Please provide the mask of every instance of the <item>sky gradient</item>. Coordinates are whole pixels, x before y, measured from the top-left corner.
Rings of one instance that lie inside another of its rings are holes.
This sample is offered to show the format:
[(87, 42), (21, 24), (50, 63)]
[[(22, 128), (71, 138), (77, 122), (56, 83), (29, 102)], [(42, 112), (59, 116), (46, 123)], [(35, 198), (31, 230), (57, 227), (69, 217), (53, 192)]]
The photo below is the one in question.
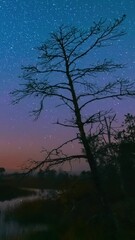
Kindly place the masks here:
[[(8, 93), (19, 87), (18, 86), (21, 81), (18, 75), (21, 75), (21, 66), (36, 62), (38, 54), (36, 47), (41, 45), (48, 37), (50, 32), (55, 30), (62, 24), (74, 25), (85, 29), (91, 26), (94, 21), (98, 21), (101, 17), (109, 21), (126, 14), (127, 16), (123, 26), (127, 33), (121, 40), (114, 44), (114, 48), (108, 48), (100, 53), (105, 57), (110, 57), (118, 62), (126, 64), (126, 68), (121, 70), (119, 73), (120, 76), (131, 79), (135, 79), (135, 0), (77, 0), (26, 0), (0, 0), (0, 166), (10, 169), (19, 169), (23, 162), (30, 158), (39, 159), (43, 159), (42, 147), (50, 148), (58, 145), (74, 134), (68, 130), (62, 129), (51, 123), (57, 121), (58, 111), (54, 105), (53, 101), (47, 102), (45, 111), (37, 121), (33, 121), (32, 117), (30, 117), (29, 112), (36, 104), (33, 98), (22, 101), (19, 105), (11, 105), (11, 97)], [(123, 115), (128, 112), (135, 114), (135, 99), (127, 99), (121, 102), (119, 101), (107, 101), (108, 108), (113, 108), (118, 115), (118, 119), (122, 119)], [(59, 116), (64, 114), (60, 109)], [(75, 146), (71, 149), (67, 151), (74, 151)], [(83, 165), (80, 166), (83, 170)]]

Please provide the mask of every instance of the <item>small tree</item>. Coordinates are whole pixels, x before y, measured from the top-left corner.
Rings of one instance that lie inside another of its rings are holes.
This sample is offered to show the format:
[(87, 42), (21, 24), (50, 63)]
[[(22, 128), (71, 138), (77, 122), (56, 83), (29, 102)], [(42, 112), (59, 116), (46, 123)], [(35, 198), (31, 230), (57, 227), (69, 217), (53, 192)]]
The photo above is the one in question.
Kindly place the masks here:
[[(107, 73), (123, 68), (123, 65), (112, 61), (105, 58), (95, 64), (91, 62), (90, 56), (93, 56), (93, 51), (99, 51), (102, 47), (107, 47), (124, 35), (124, 31), (119, 29), (125, 18), (125, 14), (122, 17), (113, 21), (108, 23), (104, 20), (100, 20), (87, 30), (81, 30), (75, 27), (61, 26), (58, 31), (50, 34), (50, 39), (40, 46), (38, 49), (41, 54), (39, 58), (39, 62), (35, 65), (30, 65), (23, 68), (23, 78), (26, 81), (21, 85), (21, 89), (16, 90), (12, 92), (14, 99), (14, 103), (17, 103), (25, 97), (32, 96), (38, 99), (40, 104), (39, 108), (32, 112), (37, 119), (44, 108), (44, 103), (47, 98), (50, 97), (58, 98), (61, 103), (71, 111), (72, 118), (63, 122), (57, 120), (57, 124), (64, 127), (76, 129), (76, 137), (67, 141), (60, 146), (48, 152), (44, 160), (40, 162), (36, 162), (32, 169), (35, 169), (46, 164), (50, 167), (54, 165), (59, 164), (76, 159), (86, 159), (90, 167), (100, 200), (106, 212), (107, 210), (107, 204), (101, 186), (97, 168), (97, 164), (87, 138), (88, 132), (88, 127), (90, 123), (98, 121), (100, 115), (100, 119), (104, 118), (106, 112), (104, 111), (97, 112), (86, 116), (83, 114), (88, 110), (93, 103), (107, 99), (120, 99), (125, 96), (132, 96), (135, 94), (134, 83), (124, 79), (119, 78), (109, 82), (101, 84), (95, 80), (95, 76), (101, 73)], [(84, 150), (84, 154), (72, 155), (65, 155), (62, 151), (63, 146), (74, 141), (78, 141), (81, 143)], [(58, 76), (58, 79), (56, 83), (56, 76)]]
[(118, 132), (117, 136), (117, 140), (119, 140), (121, 142), (128, 142), (126, 143), (133, 142), (134, 144), (135, 140), (135, 116), (133, 116), (133, 115), (129, 113), (125, 115), (125, 117), (124, 121), (122, 125), (122, 130)]
[[(88, 137), (88, 140), (93, 154), (99, 167), (103, 177), (102, 178), (106, 177), (108, 167), (112, 172), (114, 177), (116, 174), (119, 179), (117, 179), (117, 186), (119, 185), (118, 182), (120, 183), (122, 192), (128, 196), (130, 194), (135, 194), (134, 186), (135, 180), (135, 116), (129, 113), (125, 115), (124, 121), (119, 127), (114, 126), (114, 122), (116, 122), (116, 113), (112, 116), (104, 117), (104, 120), (100, 121), (100, 118), (96, 127), (96, 131), (92, 129)], [(109, 171), (109, 178), (111, 173)], [(109, 184), (109, 179), (107, 180)], [(110, 184), (109, 187), (110, 189)]]
[(122, 126), (122, 130), (119, 131), (116, 137), (116, 139), (118, 143), (119, 146), (118, 157), (120, 168), (121, 179), (122, 181), (124, 192), (129, 195), (130, 193), (131, 195), (133, 194), (135, 195), (134, 185), (135, 183), (135, 116), (132, 115), (128, 113), (129, 114), (125, 115), (125, 119), (123, 124)]

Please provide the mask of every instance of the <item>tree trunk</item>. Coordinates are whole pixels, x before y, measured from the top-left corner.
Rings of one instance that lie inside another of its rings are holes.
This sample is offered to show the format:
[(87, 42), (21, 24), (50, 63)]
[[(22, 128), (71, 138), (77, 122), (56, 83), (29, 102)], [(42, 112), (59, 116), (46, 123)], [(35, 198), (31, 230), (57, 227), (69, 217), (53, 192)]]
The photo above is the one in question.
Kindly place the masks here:
[(103, 214), (105, 215), (107, 226), (107, 230), (109, 230), (109, 234), (108, 239), (116, 240), (118, 239), (117, 236), (118, 229), (115, 218), (114, 219), (113, 213), (110, 206), (103, 189), (102, 190), (101, 180), (99, 175), (96, 161), (90, 148), (84, 128), (83, 124), (80, 110), (78, 104), (77, 99), (74, 88), (73, 83), (73, 82), (69, 73), (70, 72), (67, 72), (67, 76), (69, 81), (69, 85), (70, 87), (73, 100), (74, 107), (76, 120), (76, 123), (78, 127), (82, 144), (84, 148), (88, 162), (93, 178), (99, 201), (103, 210)]

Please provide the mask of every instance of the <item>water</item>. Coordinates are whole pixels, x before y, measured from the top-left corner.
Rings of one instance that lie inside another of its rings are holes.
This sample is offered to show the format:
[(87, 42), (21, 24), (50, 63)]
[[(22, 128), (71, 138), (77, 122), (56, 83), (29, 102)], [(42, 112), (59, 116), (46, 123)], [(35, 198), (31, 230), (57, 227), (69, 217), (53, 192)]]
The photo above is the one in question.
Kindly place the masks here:
[(28, 201), (32, 201), (38, 199), (45, 198), (48, 196), (48, 192), (47, 190), (43, 190), (41, 193), (41, 190), (37, 189), (30, 189), (31, 192), (35, 191), (35, 195), (33, 195), (25, 197), (21, 197), (14, 199), (6, 201), (0, 202), (0, 240), (7, 239), (11, 239), (8, 237), (16, 236), (20, 236), (23, 234), (34, 231), (38, 231), (47, 230), (47, 226), (39, 224), (27, 226), (22, 226), (17, 223), (18, 222), (12, 221), (5, 221), (5, 212), (9, 210), (16, 207), (23, 202)]

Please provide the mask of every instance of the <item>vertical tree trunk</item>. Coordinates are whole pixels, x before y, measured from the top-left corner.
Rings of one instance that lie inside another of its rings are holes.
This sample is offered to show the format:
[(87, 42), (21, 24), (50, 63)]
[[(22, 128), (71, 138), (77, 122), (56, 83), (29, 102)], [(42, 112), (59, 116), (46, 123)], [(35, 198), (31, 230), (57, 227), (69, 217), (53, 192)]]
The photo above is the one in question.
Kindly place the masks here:
[(105, 215), (107, 227), (107, 231), (109, 231), (108, 240), (116, 240), (118, 239), (117, 236), (118, 229), (115, 218), (114, 219), (113, 213), (110, 206), (103, 189), (102, 187), (101, 180), (99, 175), (96, 161), (90, 148), (84, 128), (82, 120), (81, 114), (77, 100), (73, 84), (73, 82), (69, 73), (69, 71), (67, 71), (67, 76), (69, 81), (69, 85), (70, 87), (73, 100), (74, 107), (76, 120), (76, 123), (78, 127), (82, 144), (84, 148), (88, 162), (93, 178), (99, 201), (103, 210), (103, 214)]

